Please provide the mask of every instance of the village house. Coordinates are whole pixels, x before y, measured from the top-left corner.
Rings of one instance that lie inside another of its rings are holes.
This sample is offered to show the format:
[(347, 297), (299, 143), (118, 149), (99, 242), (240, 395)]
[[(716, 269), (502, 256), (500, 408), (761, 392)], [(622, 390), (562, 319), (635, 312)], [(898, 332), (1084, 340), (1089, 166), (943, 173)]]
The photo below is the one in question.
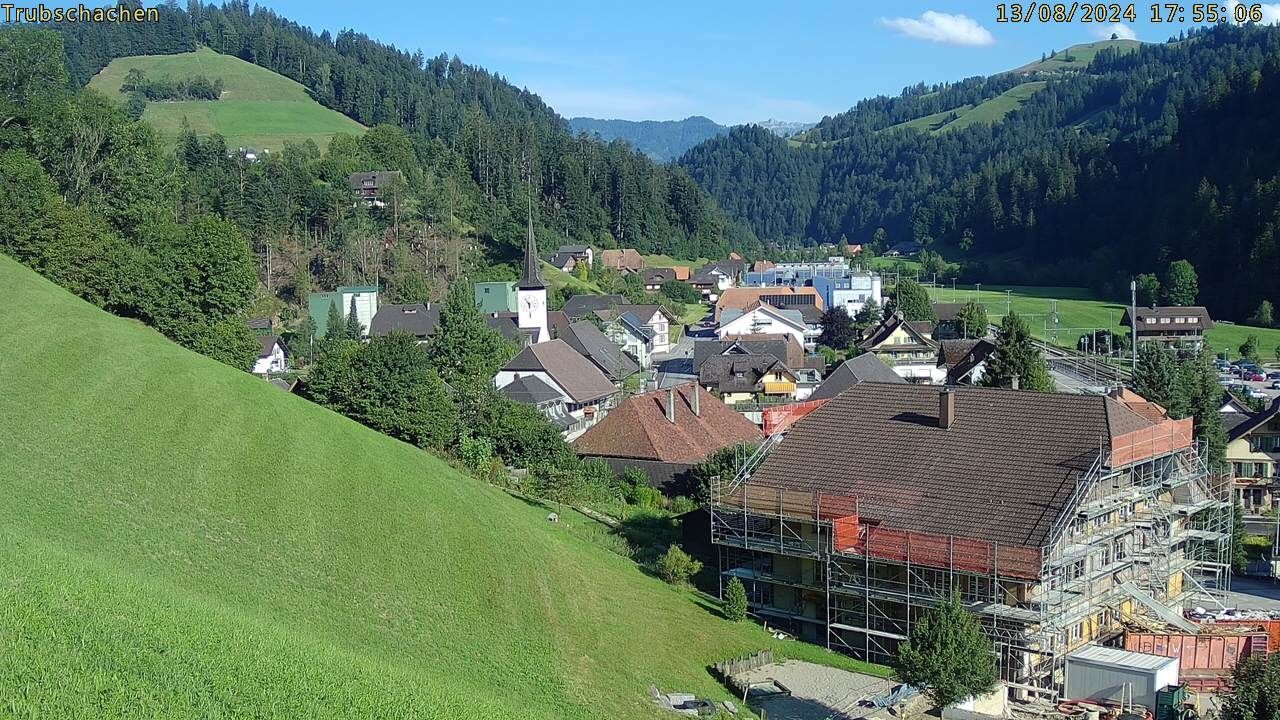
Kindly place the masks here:
[(648, 268), (641, 272), (642, 280), (644, 286), (647, 291), (653, 292), (661, 290), (662, 286), (665, 282), (676, 280), (676, 274), (674, 268), (662, 267)]
[(621, 387), (625, 380), (641, 370), (640, 365), (592, 322), (584, 320), (571, 323), (555, 335), (594, 364), (617, 386)]
[(630, 304), (625, 296), (617, 294), (598, 295), (586, 294), (572, 296), (566, 299), (562, 310), (572, 322), (596, 316), (596, 312), (602, 310), (609, 310), (613, 307)]
[(398, 171), (372, 171), (370, 172), (357, 172), (349, 175), (349, 186), (352, 194), (356, 201), (375, 207), (384, 207), (390, 190), (394, 185), (403, 181), (402, 173)]
[(618, 346), (627, 354), (636, 359), (642, 369), (650, 369), (652, 362), (654, 332), (649, 328), (635, 315), (629, 312), (611, 315), (611, 319), (604, 323), (604, 333), (609, 340)]
[(323, 337), (327, 332), (330, 307), (335, 306), (345, 320), (354, 304), (357, 318), (363, 330), (363, 335), (367, 337), (374, 317), (378, 310), (378, 288), (374, 286), (342, 286), (331, 292), (313, 292), (308, 295), (308, 311), (315, 326), (317, 335)]
[(858, 350), (875, 354), (900, 375), (911, 381), (937, 383), (945, 378), (946, 372), (938, 368), (938, 345), (931, 337), (933, 328), (932, 323), (920, 321), (916, 322), (905, 321), (901, 313), (896, 312), (883, 319), (877, 324), (868, 329), (856, 344)]
[(552, 256), (549, 262), (553, 267), (566, 272), (572, 272), (580, 264), (585, 264), (589, 269), (592, 265), (594, 260), (594, 250), (588, 245), (576, 244), (578, 245), (562, 245)]
[(814, 287), (740, 287), (726, 290), (716, 301), (714, 319), (719, 322), (724, 311), (735, 309), (744, 311), (755, 303), (765, 303), (775, 308), (784, 310), (809, 308), (808, 312), (814, 313), (819, 317), (826, 306), (819, 292)]
[(1280, 396), (1262, 411), (1250, 414), (1246, 419), (1228, 430), (1228, 443), (1226, 453), (1236, 494), (1239, 501), (1248, 512), (1257, 514), (1277, 509), (1277, 483), (1280, 479)]
[(384, 337), (394, 331), (402, 331), (411, 334), (420, 344), (424, 344), (434, 333), (439, 323), (440, 315), (440, 305), (414, 303), (410, 304), (388, 304), (379, 308), (371, 323), (369, 334), (374, 337)]
[(586, 425), (582, 417), (575, 416), (569, 412), (564, 394), (534, 375), (525, 375), (499, 389), (506, 397), (516, 402), (535, 407), (563, 434), (585, 429)]
[(730, 336), (747, 335), (788, 335), (802, 345), (811, 347), (815, 338), (798, 309), (781, 310), (761, 301), (756, 301), (744, 309), (732, 308), (725, 309), (720, 315), (717, 336), (722, 339)]
[(501, 389), (522, 378), (534, 377), (553, 389), (563, 398), (566, 412), (583, 428), (588, 427), (606, 414), (620, 392), (613, 382), (595, 365), (560, 338), (527, 346), (499, 370), (494, 379), (494, 386)]
[(600, 261), (602, 267), (613, 269), (624, 275), (642, 271), (645, 267), (645, 260), (636, 249), (625, 248), (627, 249), (608, 249), (600, 251)]
[(581, 457), (603, 459), (617, 474), (632, 468), (642, 471), (653, 486), (672, 492), (688, 491), (694, 467), (722, 449), (744, 444), (758, 444), (763, 438), (756, 426), (694, 383), (674, 387), (633, 396), (623, 401), (602, 420), (572, 442), (572, 447)]
[(707, 301), (716, 302), (723, 292), (733, 287), (735, 283), (734, 277), (727, 271), (715, 266), (705, 266), (692, 273), (688, 280), (689, 284), (699, 291)]
[[(1190, 349), (1200, 349), (1203, 345), (1204, 333), (1214, 326), (1206, 308), (1199, 306), (1164, 306), (1160, 307), (1136, 307), (1136, 329), (1138, 341), (1154, 341), (1170, 347), (1180, 346)], [(1131, 328), (1131, 308), (1126, 308), (1121, 324)]]
[(253, 374), (266, 376), (272, 373), (280, 373), (288, 370), (287, 355), (285, 347), (278, 337), (273, 335), (265, 335), (257, 337), (260, 343), (260, 352), (254, 362), (252, 370)]
[[(671, 327), (679, 318), (664, 306), (657, 304), (635, 305), (621, 304), (595, 311), (594, 315), (606, 326), (606, 334), (615, 337), (614, 326), (616, 320), (619, 325), (638, 325), (646, 330), (651, 336), (648, 345), (648, 353), (669, 353), (672, 344), (671, 337)], [(632, 316), (628, 321), (622, 321), (626, 315)]]
[(936, 367), (945, 372), (944, 383), (948, 385), (976, 385), (983, 379), (987, 360), (996, 348), (995, 344), (985, 339), (974, 340), (955, 339), (940, 341)]
[(808, 400), (826, 400), (836, 396), (853, 386), (865, 382), (894, 383), (905, 383), (906, 381), (875, 355), (871, 353), (865, 353), (846, 360), (828, 374), (819, 386), (808, 396)]
[(473, 290), (477, 306), (484, 314), (509, 313), (517, 313), (517, 304), (516, 281), (490, 281), (474, 283)]
[(1066, 654), (1120, 631), (1122, 619), (1196, 627), (1181, 616), (1180, 607), (1219, 607), (1230, 563), (1230, 486), (1209, 473), (1193, 442), (1191, 420), (1170, 420), (1160, 407), (1136, 398), (863, 382), (828, 399), (766, 411), (765, 431), (774, 433), (738, 476), (712, 481), (710, 518), (722, 579), (741, 578), (752, 610), (773, 626), (864, 660), (890, 665), (921, 615), (955, 591), (994, 645), (999, 676), (1022, 692), (1051, 698), (1061, 696)]
[(792, 334), (745, 334), (728, 336), (720, 339), (704, 339), (695, 341), (693, 345), (693, 370), (696, 374), (707, 359), (717, 356), (740, 355), (769, 355), (791, 367), (798, 368), (806, 366), (806, 357), (804, 348)]

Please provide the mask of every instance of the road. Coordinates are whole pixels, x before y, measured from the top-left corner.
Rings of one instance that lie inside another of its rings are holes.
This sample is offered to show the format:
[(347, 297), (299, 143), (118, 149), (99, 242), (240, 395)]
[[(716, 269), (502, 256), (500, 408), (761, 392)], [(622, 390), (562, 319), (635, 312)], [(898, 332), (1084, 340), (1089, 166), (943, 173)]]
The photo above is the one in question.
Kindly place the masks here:
[(1231, 592), (1226, 593), (1225, 603), (1229, 607), (1235, 607), (1241, 609), (1254, 609), (1280, 613), (1280, 584), (1271, 579), (1236, 576), (1231, 579)]
[(655, 370), (653, 377), (654, 385), (649, 386), (660, 389), (689, 382), (697, 377), (693, 372), (693, 346), (695, 339), (686, 332), (675, 345), (666, 353), (654, 353), (652, 357), (652, 363)]

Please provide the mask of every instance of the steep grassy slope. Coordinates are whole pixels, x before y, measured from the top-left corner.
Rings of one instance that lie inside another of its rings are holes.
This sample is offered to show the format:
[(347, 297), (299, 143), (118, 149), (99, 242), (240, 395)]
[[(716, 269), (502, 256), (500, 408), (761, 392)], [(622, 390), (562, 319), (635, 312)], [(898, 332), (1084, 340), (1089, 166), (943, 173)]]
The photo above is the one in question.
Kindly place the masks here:
[(333, 135), (341, 132), (358, 133), (364, 129), (359, 123), (314, 101), (300, 84), (266, 69), (231, 56), (217, 53), (207, 48), (200, 48), (194, 52), (171, 55), (137, 56), (116, 59), (90, 81), (89, 86), (110, 96), (120, 97), (120, 87), (130, 69), (137, 68), (154, 78), (166, 76), (177, 78), (198, 75), (224, 80), (224, 95), (215, 101), (149, 102), (143, 117), (168, 137), (176, 137), (185, 122), (198, 134), (221, 133), (230, 147), (252, 147), (277, 151), (288, 141), (297, 143), (311, 138), (323, 149)]
[(146, 327), (102, 313), (0, 255), (0, 304), (25, 311), (0, 313), (0, 651), (0, 717), (243, 717), (616, 718), (657, 716), (644, 697), (649, 684), (725, 696), (703, 668), (718, 659), (772, 645), (802, 656), (836, 658), (817, 647), (777, 643), (749, 625), (730, 625), (686, 594), (645, 575), (633, 564), (545, 521), (546, 511), (462, 476), (434, 457), (168, 342)]
[(1126, 39), (1105, 40), (1071, 46), (1056, 53), (1054, 57), (1032, 62), (1013, 71), (1017, 73), (1075, 71), (1084, 70), (1100, 51), (1107, 49), (1115, 49), (1122, 53), (1132, 52), (1142, 45), (1141, 41)]

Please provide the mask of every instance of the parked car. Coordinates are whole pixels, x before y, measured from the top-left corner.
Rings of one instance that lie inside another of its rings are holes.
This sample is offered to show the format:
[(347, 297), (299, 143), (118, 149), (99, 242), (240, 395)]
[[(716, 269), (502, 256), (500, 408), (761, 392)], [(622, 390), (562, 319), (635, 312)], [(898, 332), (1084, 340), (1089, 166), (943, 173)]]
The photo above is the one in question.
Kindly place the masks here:
[(1252, 371), (1246, 370), (1242, 375), (1243, 380), (1251, 382), (1261, 382), (1267, 379), (1263, 373), (1256, 371)]
[(1280, 371), (1272, 371), (1267, 373), (1266, 377), (1270, 380), (1280, 380)]
[(1264, 400), (1268, 398), (1267, 394), (1256, 388), (1247, 388), (1247, 397), (1256, 400)]
[(1276, 390), (1280, 390), (1280, 380), (1276, 380), (1271, 383), (1270, 388)]

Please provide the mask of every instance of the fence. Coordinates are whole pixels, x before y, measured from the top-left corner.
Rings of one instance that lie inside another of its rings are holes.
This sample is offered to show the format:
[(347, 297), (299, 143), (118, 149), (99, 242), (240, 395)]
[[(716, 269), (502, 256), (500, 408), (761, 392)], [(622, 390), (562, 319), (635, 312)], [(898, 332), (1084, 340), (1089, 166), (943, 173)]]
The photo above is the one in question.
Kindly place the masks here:
[(1120, 467), (1185, 448), (1190, 446), (1192, 441), (1192, 420), (1188, 418), (1183, 420), (1164, 420), (1148, 428), (1120, 435), (1113, 438), (1111, 444), (1111, 467)]
[(772, 650), (763, 650), (755, 653), (714, 664), (712, 668), (715, 674), (724, 682), (739, 674), (752, 671), (773, 663), (774, 657)]

